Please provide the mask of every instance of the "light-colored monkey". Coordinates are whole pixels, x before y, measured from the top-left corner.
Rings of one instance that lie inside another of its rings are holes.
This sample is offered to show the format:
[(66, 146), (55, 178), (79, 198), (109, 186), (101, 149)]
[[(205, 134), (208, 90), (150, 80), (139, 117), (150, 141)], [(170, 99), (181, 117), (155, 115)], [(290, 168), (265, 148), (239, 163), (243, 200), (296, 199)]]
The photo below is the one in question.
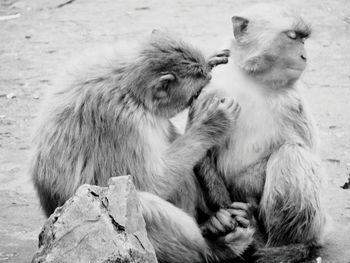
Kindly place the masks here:
[(180, 41), (163, 34), (154, 34), (138, 52), (112, 49), (101, 51), (95, 56), (88, 54), (86, 59), (67, 71), (60, 86), (54, 92), (43, 109), (36, 135), (32, 171), (33, 179), (43, 207), (47, 216), (71, 197), (79, 186), (86, 183), (104, 186), (110, 177), (128, 174), (132, 175), (136, 188), (140, 190), (139, 195), (149, 237), (156, 250), (157, 257), (160, 262), (200, 262), (233, 259), (240, 255), (248, 246), (252, 239), (252, 229), (245, 227), (236, 227), (234, 217), (238, 213), (245, 213), (246, 207), (241, 203), (234, 210), (221, 211), (208, 220), (209, 232), (215, 233), (225, 227), (226, 232), (214, 238), (203, 236), (196, 222), (198, 211), (205, 210), (205, 205), (198, 182), (192, 172), (194, 165), (205, 155), (207, 150), (220, 142), (225, 137), (238, 113), (238, 105), (229, 99), (223, 100), (212, 97), (199, 105), (201, 113), (184, 135), (180, 136), (168, 119), (188, 107), (193, 100), (210, 80), (210, 71), (214, 64), (227, 62), (225, 55), (214, 57), (208, 62), (198, 50)]
[[(324, 197), (323, 186), (326, 180), (317, 151), (317, 138), (312, 116), (309, 113), (300, 90), (296, 83), (306, 66), (307, 57), (305, 51), (304, 42), (311, 33), (310, 28), (301, 17), (292, 12), (260, 5), (232, 18), (234, 38), (231, 42), (231, 57), (228, 64), (214, 68), (212, 81), (199, 97), (198, 102), (213, 93), (236, 98), (241, 107), (241, 113), (232, 129), (230, 137), (221, 146), (212, 148), (202, 162), (196, 166), (195, 171), (204, 190), (208, 202), (213, 210), (228, 206), (232, 201), (249, 202), (258, 207), (257, 224), (261, 235), (256, 237), (267, 247), (262, 250), (261, 245), (256, 254), (259, 258), (258, 262), (295, 262), (309, 256), (313, 248), (323, 243), (327, 218), (322, 198)], [(189, 122), (198, 113), (195, 102), (189, 112)]]

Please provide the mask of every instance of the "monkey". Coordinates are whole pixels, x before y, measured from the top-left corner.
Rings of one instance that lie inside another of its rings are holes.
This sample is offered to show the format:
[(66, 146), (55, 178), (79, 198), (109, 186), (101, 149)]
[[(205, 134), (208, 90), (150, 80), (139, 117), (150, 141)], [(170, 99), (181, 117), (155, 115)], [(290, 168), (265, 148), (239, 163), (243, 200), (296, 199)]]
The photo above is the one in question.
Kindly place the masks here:
[(307, 59), (304, 43), (311, 33), (311, 28), (302, 17), (291, 11), (260, 5), (232, 18), (234, 38), (230, 42), (231, 56), (228, 63), (215, 68), (212, 73), (213, 79), (189, 109), (188, 124), (194, 116), (199, 113), (195, 104), (213, 93), (236, 98), (242, 109), (229, 137), (220, 146), (216, 146), (209, 150), (207, 154), (196, 166), (194, 170), (203, 189), (208, 203), (213, 210), (226, 207), (233, 202), (248, 202), (255, 208), (256, 230), (255, 238), (257, 249), (255, 255), (258, 262), (298, 262), (310, 256), (323, 244), (329, 223), (323, 200), (326, 179), (317, 150), (317, 133), (313, 118), (309, 112), (297, 82), (306, 67)]
[(158, 262), (214, 262), (237, 259), (252, 242), (254, 230), (248, 225), (237, 225), (235, 216), (244, 214), (238, 220), (249, 220), (248, 209), (245, 203), (234, 203), (230, 209), (207, 215), (208, 219), (206, 223), (207, 235), (203, 235), (197, 221), (199, 213), (206, 214), (206, 206), (197, 180), (193, 173), (193, 166), (204, 157), (208, 149), (221, 143), (239, 113), (239, 105), (229, 98), (210, 97), (197, 107), (201, 112), (183, 135), (179, 134), (169, 119), (188, 107), (210, 81), (212, 68), (218, 64), (228, 62), (225, 50), (207, 61), (199, 50), (169, 35), (155, 33), (137, 50), (120, 50), (116, 47), (98, 51), (96, 55), (88, 54), (74, 66), (63, 73), (62, 80), (48, 99), (39, 116), (40, 121), (35, 132), (31, 175), (42, 206), (47, 216), (71, 197), (80, 185), (87, 184), (106, 186), (110, 177), (130, 174), (136, 187), (149, 238), (155, 249)]

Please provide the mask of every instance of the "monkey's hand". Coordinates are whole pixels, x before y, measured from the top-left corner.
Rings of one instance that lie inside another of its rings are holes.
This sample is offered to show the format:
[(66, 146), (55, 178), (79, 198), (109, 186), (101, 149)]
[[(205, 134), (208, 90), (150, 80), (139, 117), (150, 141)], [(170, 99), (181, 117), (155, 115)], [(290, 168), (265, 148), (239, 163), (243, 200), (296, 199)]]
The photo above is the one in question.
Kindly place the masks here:
[(254, 205), (245, 203), (237, 202), (233, 202), (227, 209), (227, 210), (230, 214), (231, 217), (236, 221), (238, 226), (241, 227), (246, 228), (252, 225), (254, 225), (253, 223), (255, 220), (254, 215), (257, 208)]
[(239, 115), (240, 111), (240, 106), (234, 99), (226, 97), (227, 98), (219, 98), (212, 94), (205, 94), (193, 103), (189, 111), (189, 114), (187, 127), (199, 128), (204, 135), (207, 136), (208, 140), (213, 141), (213, 146), (219, 144), (223, 138), (226, 138), (227, 133), (231, 130)]
[(251, 205), (246, 203), (234, 202), (229, 207), (225, 209), (221, 209), (217, 212), (207, 221), (201, 225), (201, 228), (203, 236), (218, 237), (216, 238), (225, 236), (229, 234), (233, 234), (239, 228), (247, 228), (253, 224), (251, 224), (254, 219), (254, 209)]
[(215, 213), (212, 217), (200, 226), (202, 233), (204, 237), (216, 238), (224, 236), (229, 233), (233, 231), (237, 228), (238, 224), (236, 220), (235, 219), (231, 217), (231, 215), (229, 211), (225, 209), (220, 209), (219, 211)]
[(221, 209), (205, 223), (201, 227), (202, 232), (203, 236), (212, 241), (225, 246), (233, 253), (238, 256), (242, 255), (243, 253), (253, 241), (254, 228), (250, 227), (250, 218), (252, 218), (252, 213), (251, 208), (248, 204), (240, 203), (232, 203), (229, 208), (225, 209)]
[(215, 54), (209, 58), (208, 63), (208, 67), (211, 69), (218, 65), (223, 64), (229, 63), (228, 62), (228, 58), (230, 55), (230, 51), (229, 49), (225, 49)]
[(229, 233), (223, 237), (218, 238), (218, 243), (220, 243), (224, 245), (230, 249), (231, 253), (232, 253), (238, 256), (241, 256), (248, 247), (253, 243), (254, 229), (250, 227), (245, 228), (241, 227), (237, 227), (235, 230)]

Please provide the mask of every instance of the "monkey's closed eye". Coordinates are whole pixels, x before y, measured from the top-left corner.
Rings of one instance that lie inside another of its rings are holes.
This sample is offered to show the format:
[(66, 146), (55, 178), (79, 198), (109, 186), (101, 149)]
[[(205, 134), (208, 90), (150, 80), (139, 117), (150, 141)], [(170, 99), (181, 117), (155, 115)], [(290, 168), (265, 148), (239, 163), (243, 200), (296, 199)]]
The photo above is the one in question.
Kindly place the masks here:
[(289, 38), (293, 40), (300, 40), (303, 44), (308, 37), (309, 37), (310, 33), (310, 32), (305, 31), (301, 31), (295, 30), (297, 31), (291, 30), (290, 31), (286, 31), (285, 33), (287, 36)]
[(298, 37), (297, 33), (295, 31), (291, 30), (292, 31), (287, 31), (286, 34), (290, 39), (296, 40)]

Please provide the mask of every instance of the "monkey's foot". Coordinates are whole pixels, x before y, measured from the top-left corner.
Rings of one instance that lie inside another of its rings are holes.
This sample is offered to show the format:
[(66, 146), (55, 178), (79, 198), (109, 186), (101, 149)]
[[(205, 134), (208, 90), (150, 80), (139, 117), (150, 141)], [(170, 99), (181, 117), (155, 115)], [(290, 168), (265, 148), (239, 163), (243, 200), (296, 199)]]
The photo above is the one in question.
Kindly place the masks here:
[(238, 255), (241, 256), (245, 251), (252, 243), (253, 241), (254, 229), (249, 227), (245, 228), (237, 227), (234, 231), (221, 238), (220, 238), (224, 243), (228, 245), (228, 247)]

